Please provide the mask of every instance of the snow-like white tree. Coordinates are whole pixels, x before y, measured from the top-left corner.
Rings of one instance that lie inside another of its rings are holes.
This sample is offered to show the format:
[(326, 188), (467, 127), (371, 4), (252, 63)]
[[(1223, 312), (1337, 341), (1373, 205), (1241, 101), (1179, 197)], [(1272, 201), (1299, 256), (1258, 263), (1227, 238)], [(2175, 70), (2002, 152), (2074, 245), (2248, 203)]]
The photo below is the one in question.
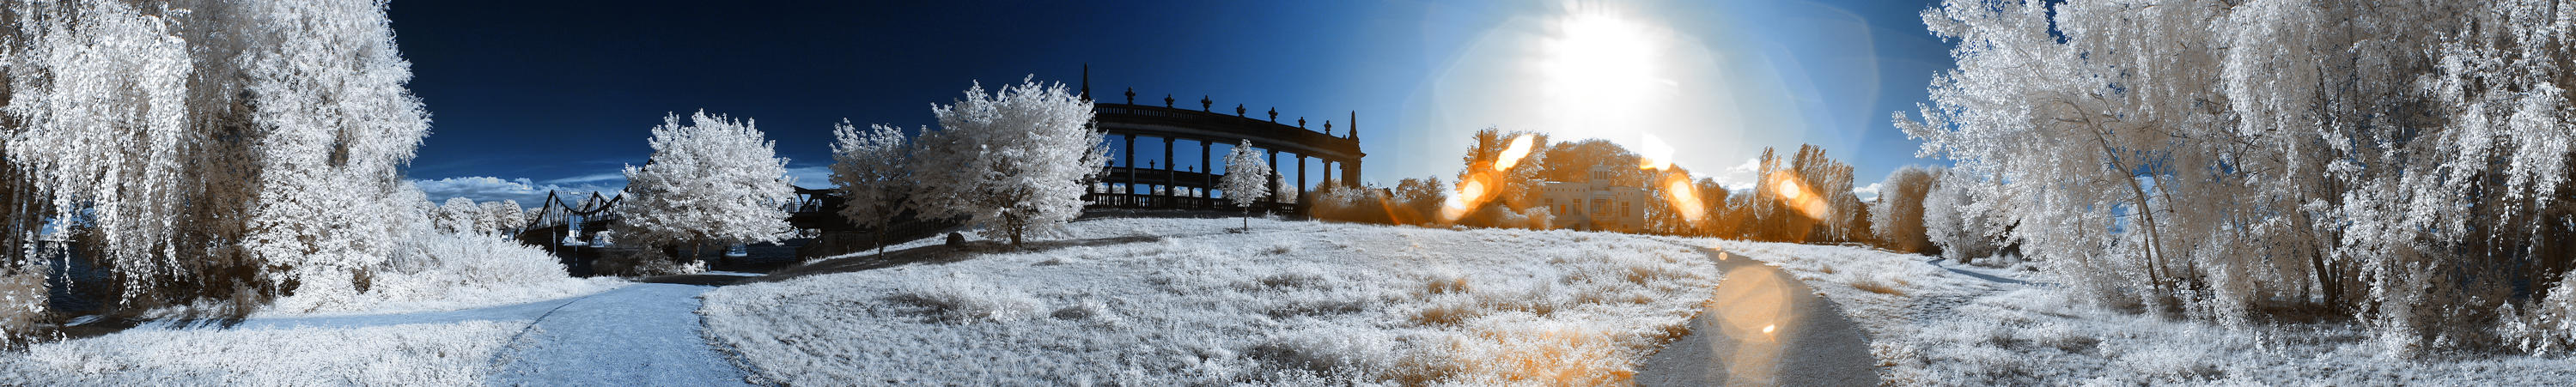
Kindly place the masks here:
[(482, 220), (481, 207), (477, 205), (470, 199), (462, 197), (455, 197), (447, 200), (431, 214), (431, 221), (437, 231), (452, 234), (463, 234), (479, 232), (483, 224)]
[[(406, 203), (395, 203), (391, 194), (407, 181), (400, 177), (400, 168), (409, 162), (428, 131), (427, 113), (403, 85), (410, 80), (409, 66), (394, 49), (393, 32), (380, 4), (356, 3), (255, 2), (243, 4), (240, 14), (246, 35), (259, 44), (248, 45), (235, 61), (241, 64), (242, 92), (255, 98), (249, 123), (267, 132), (252, 142), (259, 159), (258, 191), (244, 248), (268, 266), (287, 268), (278, 282), (300, 284), (293, 292), (353, 292), (356, 272), (382, 264), (396, 239), (388, 223), (374, 221), (379, 214)], [(304, 306), (280, 305), (291, 310)], [(328, 297), (302, 297), (319, 301)]]
[(2576, 147), (2576, 111), (2564, 94), (2576, 81), (2566, 75), (2576, 49), (2563, 43), (2576, 26), (2557, 2), (2532, 0), (2392, 4), (2274, 0), (2227, 2), (2203, 0), (2037, 3), (1959, 0), (1923, 14), (1935, 34), (1955, 40), (1958, 68), (1937, 76), (1920, 121), (1897, 117), (1908, 134), (1925, 139), (1924, 154), (1959, 161), (1953, 172), (1979, 182), (1965, 191), (2013, 229), (2013, 240), (2080, 291), (2110, 303), (2146, 303), (2238, 324), (2269, 304), (2318, 304), (2359, 314), (2386, 342), (2402, 348), (2473, 343), (2518, 285), (2537, 295), (2576, 265), (2569, 160)]
[(18, 125), (4, 129), (7, 155), (41, 188), (47, 217), (78, 219), (98, 267), (116, 271), (125, 302), (190, 302), (189, 298), (212, 299), (241, 313), (267, 297), (286, 292), (328, 294), (353, 292), (358, 272), (381, 266), (406, 222), (381, 221), (381, 214), (414, 205), (394, 193), (406, 184), (398, 175), (427, 131), (426, 114), (405, 87), (409, 65), (399, 57), (381, 2), (66, 1), (9, 3), (6, 12), (14, 27), (4, 41), (9, 104), (4, 110)]
[(766, 140), (751, 120), (738, 121), (701, 111), (693, 114), (685, 125), (677, 114), (667, 115), (663, 124), (653, 128), (649, 143), (654, 152), (644, 166), (627, 166), (623, 172), (629, 184), (619, 206), (622, 217), (617, 234), (629, 243), (670, 248), (685, 243), (689, 248), (677, 271), (690, 271), (708, 243), (722, 245), (773, 241), (790, 230), (784, 205), (797, 200), (785, 167), (787, 160), (775, 156), (774, 142)]
[(1222, 176), (1217, 189), (1222, 191), (1231, 203), (1244, 210), (1244, 227), (1248, 229), (1249, 210), (1261, 198), (1269, 195), (1268, 189), (1270, 169), (1264, 156), (1246, 140), (1234, 146), (1224, 159), (1226, 174)]
[(1272, 183), (1276, 188), (1270, 192), (1273, 201), (1278, 203), (1289, 204), (1293, 204), (1297, 202), (1298, 196), (1300, 190), (1290, 180), (1288, 175), (1282, 174), (1275, 176), (1276, 180)]
[(1814, 202), (1825, 208), (1819, 212), (1811, 212), (1809, 216), (1822, 215), (1814, 220), (1815, 230), (1798, 230), (1794, 237), (1806, 242), (1845, 241), (1853, 234), (1868, 230), (1854, 230), (1860, 204), (1856, 196), (1850, 194), (1852, 187), (1852, 167), (1845, 163), (1828, 158), (1824, 148), (1810, 144), (1803, 144), (1792, 157), (1789, 171), (1797, 176), (1796, 183), (1802, 185), (1805, 195), (1816, 195)]
[(1032, 76), (988, 95), (978, 82), (965, 91), (966, 97), (948, 105), (933, 106), (940, 129), (920, 134), (914, 153), (913, 176), (938, 176), (921, 180), (909, 203), (920, 215), (932, 217), (965, 217), (987, 237), (1004, 237), (1017, 247), (1029, 233), (1053, 231), (1079, 214), (1085, 183), (1101, 172), (1108, 159), (1103, 133), (1093, 130), (1093, 104), (1056, 83), (1039, 84)]
[(1962, 178), (1939, 178), (1932, 182), (1923, 201), (1923, 226), (1926, 231), (1925, 240), (1942, 250), (1943, 256), (1955, 261), (1967, 262), (1993, 253), (1995, 249), (1992, 236), (1988, 235), (1992, 221), (1989, 215), (1991, 203), (1978, 202), (1972, 191), (1978, 183)]
[(15, 121), (6, 127), (5, 149), (14, 169), (26, 171), (21, 199), (39, 203), (9, 203), (14, 210), (35, 210), (26, 222), (13, 222), (9, 248), (13, 268), (31, 268), (32, 259), (21, 252), (33, 250), (16, 236), (37, 233), (42, 217), (79, 218), (95, 257), (120, 275), (124, 294), (150, 290), (159, 280), (185, 272), (180, 254), (203, 256), (205, 251), (174, 252), (187, 232), (189, 188), (217, 182), (193, 179), (187, 162), (209, 138), (209, 132), (192, 125), (189, 83), (194, 67), (188, 42), (180, 37), (178, 21), (123, 2), (91, 1), (54, 3), (14, 2), (7, 10), (13, 25), (4, 59), (9, 80), (6, 114)]
[(481, 232), (494, 233), (506, 236), (516, 232), (519, 228), (527, 225), (527, 212), (514, 200), (505, 200), (497, 202), (483, 202), (479, 204), (480, 209), (478, 218), (481, 223)]
[(1874, 232), (1883, 245), (1897, 251), (1912, 253), (1923, 253), (1931, 251), (1932, 247), (1925, 224), (1926, 198), (1941, 172), (1939, 167), (1924, 167), (1908, 165), (1891, 172), (1881, 183), (1881, 194), (1871, 213), (1871, 224)]
[(908, 162), (909, 146), (901, 129), (879, 124), (862, 131), (845, 121), (835, 126), (835, 143), (832, 148), (835, 163), (831, 167), (831, 179), (846, 201), (839, 214), (857, 225), (872, 230), (880, 255), (884, 252), (883, 232), (903, 208), (904, 201), (913, 188)]

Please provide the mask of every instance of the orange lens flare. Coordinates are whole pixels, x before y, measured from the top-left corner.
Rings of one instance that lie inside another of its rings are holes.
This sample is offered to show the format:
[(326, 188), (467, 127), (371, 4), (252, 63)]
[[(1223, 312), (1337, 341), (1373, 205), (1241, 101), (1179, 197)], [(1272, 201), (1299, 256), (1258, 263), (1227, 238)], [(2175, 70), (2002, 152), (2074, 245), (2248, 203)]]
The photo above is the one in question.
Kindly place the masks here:
[(1477, 175), (1474, 179), (1461, 183), (1460, 187), (1457, 192), (1449, 196), (1441, 208), (1441, 218), (1443, 222), (1454, 222), (1462, 218), (1470, 211), (1481, 205), (1486, 199), (1486, 190), (1482, 175)]
[(1504, 174), (1532, 151), (1536, 140), (1534, 134), (1523, 134), (1518, 136), (1500, 153), (1496, 155), (1496, 159), (1489, 171), (1481, 171), (1471, 168), (1467, 176), (1462, 176), (1458, 187), (1444, 202), (1439, 211), (1440, 221), (1444, 223), (1455, 222), (1499, 195), (1489, 191), (1501, 189), (1495, 181), (1502, 179)]
[(1666, 173), (1662, 176), (1665, 200), (1670, 204), (1673, 211), (1682, 217), (1684, 221), (1694, 226), (1699, 225), (1706, 217), (1706, 204), (1701, 202), (1694, 186), (1688, 181), (1688, 176), (1678, 173)]
[(1793, 292), (1796, 280), (1780, 270), (1759, 264), (1738, 264), (1724, 273), (1709, 302), (1704, 305), (1702, 314), (1715, 320), (1717, 333), (1733, 340), (1712, 340), (1708, 343), (1712, 352), (1729, 354), (1726, 367), (1730, 385), (1771, 385), (1782, 360), (1791, 350), (1783, 335), (1794, 335), (1798, 326), (1792, 325), (1804, 312), (1800, 310)]
[(1514, 139), (1507, 148), (1499, 156), (1497, 160), (1493, 165), (1492, 170), (1498, 172), (1506, 171), (1527, 155), (1533, 148), (1535, 139), (1533, 134), (1522, 134)]
[(1777, 198), (1782, 204), (1811, 219), (1818, 220), (1824, 220), (1831, 215), (1832, 209), (1820, 193), (1811, 194), (1812, 189), (1808, 187), (1795, 176), (1784, 174), (1777, 176), (1773, 183), (1774, 190), (1777, 194)]

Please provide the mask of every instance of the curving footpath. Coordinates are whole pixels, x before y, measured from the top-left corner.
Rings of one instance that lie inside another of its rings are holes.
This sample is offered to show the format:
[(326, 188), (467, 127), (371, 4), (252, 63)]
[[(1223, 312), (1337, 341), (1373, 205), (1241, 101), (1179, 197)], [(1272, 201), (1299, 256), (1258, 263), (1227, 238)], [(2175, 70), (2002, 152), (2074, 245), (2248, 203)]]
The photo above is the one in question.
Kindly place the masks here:
[(532, 321), (531, 325), (504, 347), (494, 361), (498, 368), (487, 382), (492, 385), (593, 386), (698, 386), (745, 385), (749, 374), (732, 363), (706, 340), (699, 315), (695, 313), (701, 303), (699, 296), (713, 286), (658, 283), (637, 283), (586, 296), (465, 310), (376, 315), (254, 319), (242, 321), (234, 328), (355, 327), (490, 320), (495, 321)]
[(736, 367), (705, 339), (697, 310), (702, 300), (698, 296), (714, 287), (682, 284), (639, 283), (579, 298), (537, 318), (529, 329), (502, 351), (492, 385), (544, 385), (691, 386), (745, 385), (749, 374)]
[(1879, 384), (1874, 360), (1861, 330), (1839, 311), (1837, 306), (1782, 270), (1751, 258), (1702, 248), (1724, 275), (1710, 301), (1691, 323), (1692, 331), (1645, 360), (1635, 380), (1640, 386), (1866, 386)]

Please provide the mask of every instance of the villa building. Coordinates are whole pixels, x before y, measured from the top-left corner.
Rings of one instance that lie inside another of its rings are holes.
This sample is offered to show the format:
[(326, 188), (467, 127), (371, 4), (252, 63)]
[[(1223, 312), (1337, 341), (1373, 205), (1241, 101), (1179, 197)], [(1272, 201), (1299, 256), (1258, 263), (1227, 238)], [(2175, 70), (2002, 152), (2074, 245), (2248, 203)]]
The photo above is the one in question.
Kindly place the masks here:
[(1605, 165), (1595, 167), (1589, 171), (1588, 181), (1576, 182), (1562, 182), (1550, 181), (1541, 183), (1540, 205), (1549, 207), (1554, 219), (1555, 227), (1568, 229), (1631, 232), (1641, 230), (1645, 224), (1644, 214), (1649, 194), (1642, 187), (1632, 184), (1623, 184), (1616, 171)]

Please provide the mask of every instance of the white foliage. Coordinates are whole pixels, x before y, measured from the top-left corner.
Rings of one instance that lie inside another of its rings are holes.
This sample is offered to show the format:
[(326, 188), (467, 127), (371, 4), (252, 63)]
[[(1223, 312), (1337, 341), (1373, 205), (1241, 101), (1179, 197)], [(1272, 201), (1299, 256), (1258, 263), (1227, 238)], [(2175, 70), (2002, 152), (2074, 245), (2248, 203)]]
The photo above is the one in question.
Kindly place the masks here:
[(351, 2), (323, 3), (265, 2), (243, 4), (247, 35), (256, 40), (235, 60), (247, 82), (241, 90), (256, 100), (250, 123), (267, 131), (253, 145), (260, 156), (259, 192), (242, 248), (271, 267), (285, 267), (288, 278), (302, 284), (296, 292), (349, 291), (355, 272), (384, 263), (396, 231), (375, 218), (386, 209), (410, 204), (393, 201), (391, 193), (407, 183), (398, 170), (410, 161), (428, 129), (427, 113), (403, 85), (410, 80), (409, 64), (394, 51), (393, 32), (380, 4)]
[[(427, 131), (426, 113), (403, 85), (410, 80), (408, 63), (400, 58), (381, 2), (160, 2), (76, 1), (10, 3), (7, 12), (15, 27), (5, 52), (11, 97), (5, 112), (24, 125), (5, 129), (8, 158), (44, 191), (45, 216), (80, 219), (105, 267), (117, 271), (125, 299), (222, 298), (237, 307), (282, 292), (349, 292), (359, 272), (385, 263), (408, 220), (385, 221), (382, 216), (415, 206), (399, 173)], [(164, 287), (166, 281), (192, 281), (190, 286)]]
[(1226, 173), (1221, 178), (1217, 189), (1225, 193), (1226, 198), (1237, 207), (1249, 207), (1260, 199), (1269, 195), (1270, 167), (1262, 153), (1252, 147), (1248, 140), (1244, 140), (1233, 148), (1225, 157)]
[(512, 235), (519, 228), (528, 224), (528, 213), (514, 200), (505, 200), (498, 202), (484, 202), (479, 204), (478, 216), (481, 231), (495, 233), (502, 235)]
[(1053, 231), (1079, 214), (1086, 181), (1100, 173), (1108, 159), (1103, 134), (1092, 129), (1093, 104), (1067, 91), (1061, 83), (1040, 84), (1032, 77), (988, 95), (978, 82), (965, 91), (966, 97), (948, 105), (933, 106), (940, 130), (923, 132), (914, 153), (912, 175), (937, 178), (923, 179), (910, 202), (913, 208), (928, 217), (964, 217), (987, 237), (1006, 238), (1016, 245), (1028, 234)]
[(619, 206), (622, 217), (618, 235), (629, 243), (662, 244), (730, 244), (774, 241), (790, 229), (783, 206), (797, 200), (782, 158), (775, 157), (774, 142), (767, 141), (751, 121), (738, 121), (700, 111), (685, 126), (676, 114), (666, 116), (665, 123), (652, 129), (651, 147), (655, 150), (645, 166), (628, 166), (623, 170), (629, 184)]
[(848, 201), (838, 214), (862, 227), (880, 228), (892, 221), (902, 209), (902, 200), (913, 187), (909, 167), (906, 163), (910, 159), (908, 143), (900, 129), (875, 123), (863, 131), (845, 121), (835, 126), (836, 141), (832, 147), (833, 159), (831, 181)]
[[(1927, 168), (1909, 165), (1893, 171), (1883, 181), (1881, 195), (1870, 211), (1872, 231), (1882, 243), (1895, 250), (1914, 253), (1926, 252), (1932, 247), (1926, 224), (1927, 205), (1926, 200), (1942, 171), (1939, 167)], [(1955, 232), (1956, 228), (1945, 231)]]
[(464, 309), (504, 305), (579, 296), (629, 284), (613, 277), (581, 278), (570, 277), (559, 259), (545, 250), (503, 236), (484, 234), (425, 233), (401, 239), (402, 248), (419, 254), (402, 267), (373, 272), (367, 292), (351, 295), (301, 293), (280, 298), (255, 317), (274, 317), (346, 314), (385, 314)]
[[(213, 182), (192, 179), (188, 172), (188, 158), (196, 156), (211, 132), (193, 126), (188, 79), (197, 64), (189, 53), (189, 42), (176, 35), (179, 22), (151, 14), (121, 1), (86, 1), (55, 4), (11, 3), (9, 13), (17, 19), (5, 58), (9, 80), (7, 114), (19, 121), (6, 130), (5, 151), (13, 166), (28, 171), (32, 184), (51, 199), (43, 212), (62, 218), (87, 211), (88, 229), (97, 234), (99, 258), (124, 264), (117, 269), (131, 278), (164, 277), (180, 270), (172, 243), (184, 233), (189, 187)], [(148, 281), (136, 280), (122, 283), (128, 293), (148, 287)]]
[(2084, 291), (2116, 304), (2141, 302), (2237, 324), (2266, 304), (2323, 304), (2360, 315), (2381, 339), (2399, 349), (2476, 344), (2516, 282), (2538, 284), (2576, 264), (2566, 256), (2576, 210), (2568, 207), (2571, 149), (2576, 149), (2576, 109), (2566, 101), (2566, 65), (2576, 54), (2565, 42), (2576, 23), (2557, 2), (2526, 0), (2386, 4), (2289, 0), (2000, 2), (1954, 0), (1922, 14), (1935, 34), (1955, 40), (1958, 68), (1937, 76), (1921, 122), (1898, 115), (1899, 127), (1925, 141), (1923, 154), (1957, 160), (1957, 174), (1982, 182), (1962, 198), (2013, 228), (2012, 240)]
[(447, 200), (432, 213), (432, 223), (439, 232), (454, 234), (470, 233), (480, 229), (482, 218), (479, 213), (480, 208), (467, 198), (455, 197)]
[(1971, 192), (1977, 183), (1961, 178), (1942, 178), (1932, 182), (1924, 199), (1922, 220), (1927, 240), (1941, 249), (1944, 257), (1956, 260), (1968, 260), (1992, 254), (1995, 248), (1992, 237), (1988, 233), (1993, 230), (1988, 203), (1976, 202)]
[(1278, 188), (1271, 193), (1275, 202), (1291, 204), (1297, 203), (1299, 198), (1301, 189), (1291, 182), (1287, 175), (1278, 175), (1274, 185)]

